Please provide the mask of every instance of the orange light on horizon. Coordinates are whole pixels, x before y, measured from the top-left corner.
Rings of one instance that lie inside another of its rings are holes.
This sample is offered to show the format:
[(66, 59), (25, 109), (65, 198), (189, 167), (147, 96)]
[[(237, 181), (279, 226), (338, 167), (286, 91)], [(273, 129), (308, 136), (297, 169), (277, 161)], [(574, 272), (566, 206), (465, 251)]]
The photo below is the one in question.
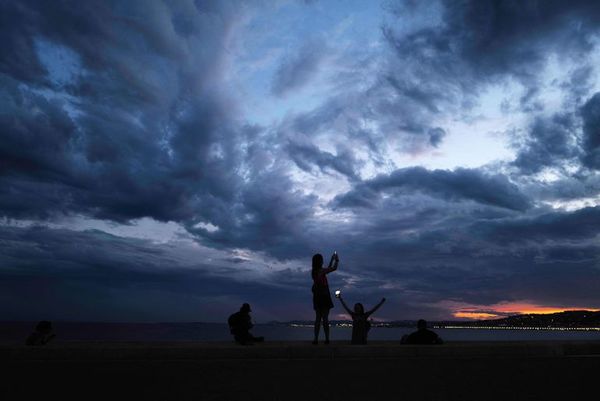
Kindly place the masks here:
[(468, 305), (453, 312), (453, 316), (457, 318), (463, 318), (475, 320), (495, 319), (512, 315), (533, 314), (549, 314), (577, 310), (600, 311), (600, 309), (585, 307), (567, 307), (543, 306), (528, 302), (501, 302), (501, 303), (490, 305), (476, 305), (478, 306)]
[(457, 318), (465, 318), (477, 320), (482, 320), (498, 318), (500, 317), (499, 315), (490, 313), (482, 312), (473, 312), (463, 311), (453, 312), (453, 316)]

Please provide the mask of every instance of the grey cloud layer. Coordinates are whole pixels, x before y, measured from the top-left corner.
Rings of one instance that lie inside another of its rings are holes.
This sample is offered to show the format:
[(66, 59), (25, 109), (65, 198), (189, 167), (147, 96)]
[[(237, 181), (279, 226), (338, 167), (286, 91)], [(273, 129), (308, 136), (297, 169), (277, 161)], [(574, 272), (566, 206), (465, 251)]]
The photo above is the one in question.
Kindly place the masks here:
[(589, 167), (597, 170), (600, 166), (600, 93), (596, 93), (582, 108), (581, 112), (583, 119), (583, 148), (585, 152), (583, 158), (583, 163)]
[(578, 131), (575, 124), (576, 118), (571, 114), (565, 113), (554, 115), (550, 118), (537, 118), (532, 125), (526, 142), (521, 148), (514, 163), (523, 173), (538, 173), (546, 167), (559, 166), (566, 161), (574, 158), (578, 153), (577, 137)]
[(536, 83), (537, 72), (544, 66), (550, 54), (559, 54), (563, 57), (585, 55), (592, 47), (592, 33), (597, 31), (597, 24), (600, 19), (600, 7), (595, 2), (585, 1), (564, 2), (560, 1), (483, 1), (442, 2), (442, 23), (436, 26), (423, 28), (404, 36), (396, 36), (392, 25), (386, 32), (386, 36), (401, 56), (413, 63), (411, 72), (417, 75), (408, 87), (416, 90), (423, 81), (432, 81), (441, 87), (425, 86), (436, 90), (427, 98), (440, 97), (442, 87), (447, 90), (448, 95), (461, 94), (464, 89), (472, 89), (474, 84), (490, 81), (506, 75), (514, 76), (527, 85)]
[[(40, 227), (19, 228), (3, 226), (0, 230), (0, 242), (3, 246), (0, 262), (3, 267), (0, 288), (2, 302), (0, 312), (4, 319), (38, 319), (40, 315), (51, 319), (145, 321), (178, 321), (223, 321), (222, 317), (232, 312), (230, 308), (252, 298), (254, 309), (264, 317), (270, 312), (268, 307), (272, 299), (285, 296), (290, 302), (300, 303), (306, 295), (294, 289), (304, 272), (290, 270), (281, 272), (281, 276), (259, 282), (249, 280), (242, 267), (228, 268), (226, 261), (200, 259), (203, 255), (186, 244), (157, 245), (145, 240), (117, 237), (97, 231), (78, 232)], [(35, 302), (23, 302), (27, 299), (35, 299)]]
[(337, 206), (346, 207), (362, 206), (367, 207), (374, 207), (381, 198), (383, 192), (392, 192), (396, 196), (401, 196), (403, 191), (407, 193), (420, 192), (428, 194), (451, 201), (458, 200), (469, 200), (488, 205), (523, 211), (531, 206), (529, 199), (503, 176), (487, 176), (479, 170), (459, 169), (454, 171), (440, 170), (429, 171), (421, 167), (415, 167), (397, 170), (388, 175), (381, 175), (363, 182), (348, 193), (338, 196), (334, 202)]
[[(178, 221), (201, 235), (203, 230), (192, 228), (199, 222), (208, 222), (220, 228), (218, 232), (209, 236), (212, 241), (251, 247), (270, 247), (286, 239), (310, 212), (311, 198), (291, 191), (291, 183), (273, 150), (262, 143), (262, 128), (244, 123), (237, 113), (237, 106), (221, 85), (222, 66), (228, 57), (224, 46), (243, 8), (224, 2), (212, 5), (188, 3), (166, 4), (161, 2), (116, 4), (101, 2), (82, 5), (62, 3), (51, 6), (47, 3), (30, 1), (17, 4), (3, 3), (3, 15), (8, 15), (6, 28), (11, 43), (27, 45), (22, 51), (10, 46), (3, 49), (0, 129), (2, 164), (0, 199), (3, 215), (8, 217), (35, 218), (75, 213), (124, 222), (146, 216), (162, 221)], [(35, 51), (38, 38), (71, 49), (80, 59), (82, 72), (63, 87), (55, 88)], [(8, 60), (31, 56), (31, 71), (24, 74)], [(276, 200), (282, 215), (274, 217), (275, 209), (268, 210), (264, 207)], [(274, 188), (258, 184), (269, 179)], [(41, 91), (54, 91), (50, 100)], [(254, 239), (265, 231), (269, 233), (259, 241)], [(28, 29), (21, 29), (25, 20)]]

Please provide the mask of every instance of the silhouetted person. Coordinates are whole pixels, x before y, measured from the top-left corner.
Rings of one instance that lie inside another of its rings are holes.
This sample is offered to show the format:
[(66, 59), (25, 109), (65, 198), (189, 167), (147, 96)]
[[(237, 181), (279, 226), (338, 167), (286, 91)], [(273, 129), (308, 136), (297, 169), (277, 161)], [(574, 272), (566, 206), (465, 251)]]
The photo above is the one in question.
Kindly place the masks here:
[(365, 313), (362, 303), (355, 303), (353, 312), (350, 310), (344, 301), (341, 295), (338, 296), (344, 308), (351, 317), (353, 321), (352, 337), (351, 344), (367, 344), (367, 338), (371, 325), (368, 319), (385, 301), (385, 297), (374, 307)]
[(263, 342), (265, 337), (254, 337), (249, 331), (253, 326), (250, 315), (251, 309), (249, 303), (244, 303), (240, 309), (240, 311), (233, 314), (228, 318), (228, 322), (231, 334), (233, 334), (235, 341), (243, 345), (251, 345), (255, 342)]
[(322, 254), (315, 254), (312, 258), (312, 266), (311, 275), (313, 282), (312, 288), (313, 300), (313, 308), (315, 312), (314, 337), (313, 344), (318, 344), (318, 340), (321, 322), (322, 322), (325, 335), (325, 344), (329, 344), (329, 324), (328, 317), (330, 309), (334, 307), (331, 297), (326, 275), (331, 272), (336, 270), (339, 262), (339, 258), (336, 252), (334, 252), (327, 268), (323, 267), (324, 260)]
[(401, 344), (442, 344), (443, 342), (441, 338), (434, 332), (428, 329), (427, 328), (427, 322), (421, 318), (417, 323), (418, 330), (414, 332), (409, 335), (404, 335), (401, 340)]
[(52, 323), (48, 321), (40, 321), (36, 326), (34, 332), (29, 335), (26, 340), (26, 345), (31, 346), (39, 346), (47, 344), (50, 341), (56, 336), (52, 331)]

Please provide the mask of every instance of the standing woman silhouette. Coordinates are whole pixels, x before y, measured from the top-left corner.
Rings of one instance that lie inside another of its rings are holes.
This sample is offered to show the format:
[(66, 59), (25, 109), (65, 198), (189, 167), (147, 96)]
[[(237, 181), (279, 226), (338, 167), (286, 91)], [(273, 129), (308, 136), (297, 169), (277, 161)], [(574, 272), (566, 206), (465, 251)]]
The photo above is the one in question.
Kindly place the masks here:
[(312, 269), (311, 274), (313, 282), (312, 288), (313, 298), (313, 307), (315, 311), (314, 337), (313, 344), (318, 344), (318, 340), (321, 322), (322, 320), (325, 337), (325, 344), (329, 344), (329, 323), (328, 319), (329, 311), (333, 306), (326, 275), (331, 272), (336, 270), (339, 262), (339, 258), (336, 252), (334, 252), (327, 268), (323, 267), (324, 260), (322, 254), (315, 254), (312, 258)]

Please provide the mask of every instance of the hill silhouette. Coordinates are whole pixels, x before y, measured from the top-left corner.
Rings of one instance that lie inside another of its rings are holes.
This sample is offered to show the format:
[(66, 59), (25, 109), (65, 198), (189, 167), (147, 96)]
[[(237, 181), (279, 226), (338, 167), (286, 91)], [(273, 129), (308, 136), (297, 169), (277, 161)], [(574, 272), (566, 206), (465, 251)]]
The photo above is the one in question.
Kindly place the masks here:
[(593, 327), (600, 327), (600, 311), (576, 310), (546, 314), (526, 314), (516, 315), (498, 319), (489, 319), (489, 320), (441, 322), (439, 324), (443, 326), (445, 325), (478, 327), (529, 327), (552, 328), (571, 328), (578, 327), (582, 328)]

